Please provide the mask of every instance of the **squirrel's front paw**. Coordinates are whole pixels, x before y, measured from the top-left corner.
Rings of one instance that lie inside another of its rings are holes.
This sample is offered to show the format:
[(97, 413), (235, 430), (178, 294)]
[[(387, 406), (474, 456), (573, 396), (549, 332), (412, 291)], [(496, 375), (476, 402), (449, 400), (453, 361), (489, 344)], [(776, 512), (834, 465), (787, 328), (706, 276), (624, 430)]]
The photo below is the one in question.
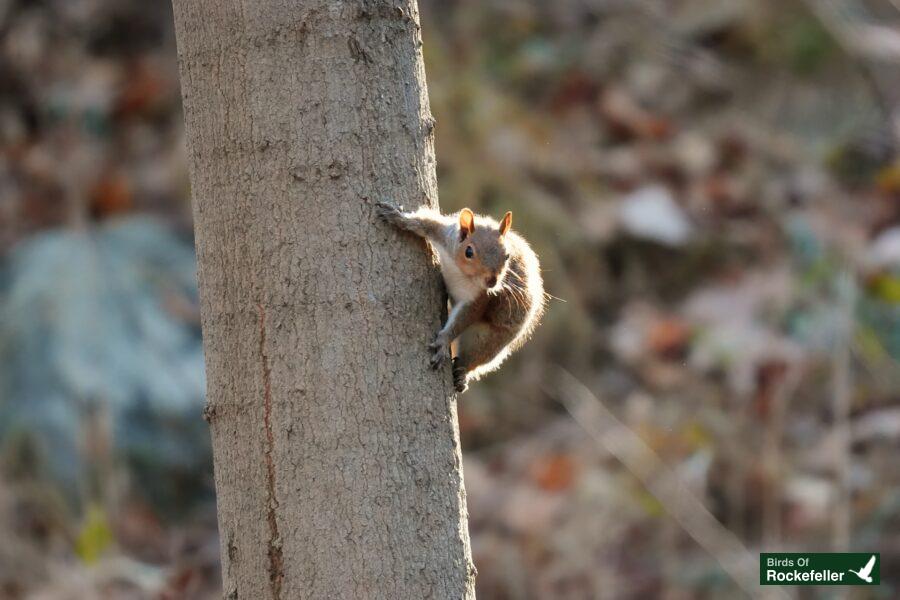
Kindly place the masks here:
[(387, 201), (375, 201), (375, 210), (377, 215), (383, 220), (390, 223), (394, 223), (398, 221), (402, 214), (402, 207), (399, 207)]
[(438, 369), (445, 361), (450, 359), (449, 344), (439, 336), (429, 345), (429, 348), (433, 353), (429, 363), (433, 369)]

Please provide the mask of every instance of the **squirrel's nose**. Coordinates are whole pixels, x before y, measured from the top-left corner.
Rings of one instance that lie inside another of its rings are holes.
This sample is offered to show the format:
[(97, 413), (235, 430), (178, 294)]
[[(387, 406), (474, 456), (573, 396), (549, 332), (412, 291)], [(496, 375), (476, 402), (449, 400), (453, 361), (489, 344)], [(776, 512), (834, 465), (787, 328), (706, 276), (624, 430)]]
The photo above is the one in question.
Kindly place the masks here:
[(492, 276), (488, 278), (486, 283), (487, 283), (488, 288), (493, 288), (497, 283), (497, 278), (496, 276)]

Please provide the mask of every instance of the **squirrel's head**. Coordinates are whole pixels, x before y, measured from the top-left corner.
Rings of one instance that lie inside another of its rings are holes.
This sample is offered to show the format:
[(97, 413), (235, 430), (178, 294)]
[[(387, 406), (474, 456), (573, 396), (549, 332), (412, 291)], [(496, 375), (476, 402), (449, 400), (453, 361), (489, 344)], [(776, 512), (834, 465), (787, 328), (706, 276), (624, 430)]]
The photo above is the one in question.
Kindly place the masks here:
[(479, 217), (479, 222), (476, 226), (475, 216), (471, 210), (464, 208), (459, 215), (459, 243), (454, 258), (457, 265), (462, 273), (481, 287), (488, 290), (495, 288), (502, 279), (509, 259), (509, 253), (506, 247), (506, 235), (510, 228), (512, 219), (512, 212), (507, 212), (499, 225), (491, 219)]

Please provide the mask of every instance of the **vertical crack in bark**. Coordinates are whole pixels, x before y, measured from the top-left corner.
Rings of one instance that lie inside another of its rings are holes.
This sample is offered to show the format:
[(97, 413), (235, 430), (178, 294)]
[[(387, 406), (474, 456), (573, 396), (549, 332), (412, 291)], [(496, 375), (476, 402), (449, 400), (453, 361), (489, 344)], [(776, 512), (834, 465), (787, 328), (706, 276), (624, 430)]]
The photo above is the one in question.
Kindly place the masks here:
[(266, 438), (264, 454), (266, 466), (267, 484), (267, 517), (269, 533), (268, 549), (270, 589), (274, 600), (280, 600), (282, 584), (284, 576), (282, 546), (276, 518), (277, 501), (275, 494), (275, 467), (272, 455), (274, 446), (274, 436), (271, 418), (272, 405), (271, 388), (271, 372), (267, 354), (265, 350), (266, 338), (266, 314), (262, 304), (257, 304), (259, 315), (260, 330), (259, 343), (259, 352), (261, 360), (264, 389), (264, 426)]

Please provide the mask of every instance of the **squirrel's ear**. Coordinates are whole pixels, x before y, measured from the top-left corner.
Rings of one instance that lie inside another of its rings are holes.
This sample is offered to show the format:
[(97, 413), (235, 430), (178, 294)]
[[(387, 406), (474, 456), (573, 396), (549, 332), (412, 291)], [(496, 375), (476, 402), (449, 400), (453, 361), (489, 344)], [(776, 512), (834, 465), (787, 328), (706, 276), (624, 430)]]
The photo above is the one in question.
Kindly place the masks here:
[(470, 209), (465, 208), (460, 212), (459, 219), (460, 235), (463, 240), (474, 231), (475, 224), (474, 223), (474, 214)]
[(512, 217), (512, 213), (509, 211), (507, 211), (500, 224), (499, 229), (500, 236), (504, 236), (511, 227)]

